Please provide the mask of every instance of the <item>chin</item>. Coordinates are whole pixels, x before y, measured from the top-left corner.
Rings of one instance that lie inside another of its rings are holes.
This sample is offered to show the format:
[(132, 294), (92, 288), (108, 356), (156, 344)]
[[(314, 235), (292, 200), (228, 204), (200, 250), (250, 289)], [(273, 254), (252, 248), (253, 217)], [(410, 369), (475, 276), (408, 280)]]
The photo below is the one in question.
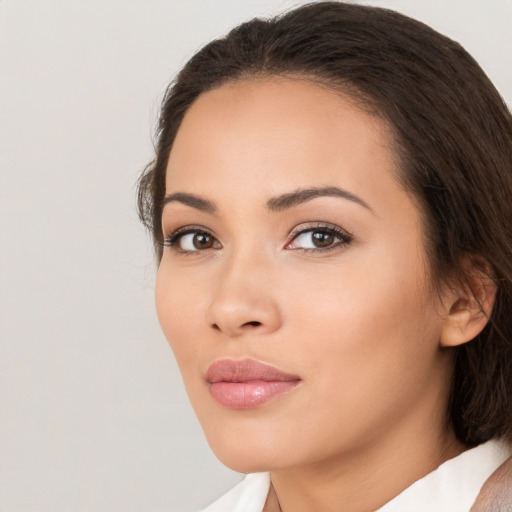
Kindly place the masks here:
[(268, 471), (288, 465), (294, 461), (288, 460), (290, 454), (295, 452), (288, 444), (282, 432), (265, 431), (265, 428), (245, 428), (241, 425), (234, 425), (224, 428), (217, 425), (211, 428), (204, 428), (205, 433), (210, 447), (219, 460), (232, 470), (242, 473), (250, 473)]
[(211, 449), (219, 460), (226, 466), (232, 470), (243, 474), (269, 471), (277, 469), (275, 455), (268, 455), (256, 449), (251, 449), (251, 447), (242, 447), (241, 449), (231, 448), (227, 448), (219, 449), (216, 447)]

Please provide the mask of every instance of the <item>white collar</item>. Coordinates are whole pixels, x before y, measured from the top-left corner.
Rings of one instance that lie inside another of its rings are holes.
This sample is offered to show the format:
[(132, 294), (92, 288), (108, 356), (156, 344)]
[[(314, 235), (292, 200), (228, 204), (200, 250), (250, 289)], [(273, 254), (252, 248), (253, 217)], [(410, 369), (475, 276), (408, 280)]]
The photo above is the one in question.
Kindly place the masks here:
[(491, 475), (510, 455), (510, 450), (506, 444), (497, 440), (491, 440), (441, 464), (438, 468), (414, 483), (376, 512), (429, 512), (468, 512), (476, 499), (484, 483)]
[[(507, 444), (497, 440), (492, 440), (475, 448), (466, 451), (442, 464), (438, 468), (414, 483), (376, 512), (469, 512), (481, 488), (487, 479), (511, 454)], [(244, 480), (215, 502), (200, 512), (262, 512), (270, 486), (270, 473), (253, 473), (246, 476)]]

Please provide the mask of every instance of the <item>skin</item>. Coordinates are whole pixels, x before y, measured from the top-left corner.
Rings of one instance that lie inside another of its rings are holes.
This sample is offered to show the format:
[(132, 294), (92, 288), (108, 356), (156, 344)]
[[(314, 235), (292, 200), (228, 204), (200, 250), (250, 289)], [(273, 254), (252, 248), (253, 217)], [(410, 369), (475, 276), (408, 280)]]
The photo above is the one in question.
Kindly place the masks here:
[[(212, 235), (213, 246), (198, 251), (191, 243), (195, 235), (185, 235), (177, 245), (165, 248), (157, 276), (156, 303), (161, 326), (176, 356), (191, 401), (213, 451), (228, 466), (240, 472), (271, 471), (272, 486), (264, 511), (369, 511), (377, 509), (422, 476), (465, 449), (445, 425), (445, 413), (452, 370), (452, 352), (443, 346), (463, 343), (478, 333), (486, 321), (473, 321), (468, 300), (451, 287), (439, 297), (432, 289), (424, 243), (421, 213), (412, 197), (398, 184), (391, 131), (384, 121), (359, 110), (345, 95), (304, 80), (270, 78), (226, 85), (201, 95), (187, 112), (170, 153), (166, 181), (166, 194), (189, 193), (215, 203), (215, 214), (175, 200), (165, 205), (162, 221), (165, 238), (180, 227), (198, 226)], [(252, 410), (231, 410), (213, 400), (204, 375), (214, 360), (252, 358), (301, 377), (301, 383), (291, 391)], [(268, 211), (268, 199), (300, 189), (339, 187), (359, 197), (367, 206), (343, 197), (318, 197), (279, 211)], [(348, 244), (335, 237), (328, 251), (314, 247), (310, 232), (293, 239), (297, 227), (317, 229), (320, 223), (337, 226), (352, 236)]]

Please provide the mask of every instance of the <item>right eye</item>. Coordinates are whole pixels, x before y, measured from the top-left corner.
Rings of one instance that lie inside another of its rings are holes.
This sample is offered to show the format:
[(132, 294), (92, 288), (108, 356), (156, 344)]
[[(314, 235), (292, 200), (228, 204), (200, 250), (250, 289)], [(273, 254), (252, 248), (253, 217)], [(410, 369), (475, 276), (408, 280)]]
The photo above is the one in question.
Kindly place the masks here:
[(177, 230), (167, 238), (164, 241), (164, 245), (174, 249), (180, 252), (196, 252), (211, 249), (217, 249), (221, 248), (221, 245), (215, 237), (206, 231), (197, 229), (188, 229), (186, 230)]

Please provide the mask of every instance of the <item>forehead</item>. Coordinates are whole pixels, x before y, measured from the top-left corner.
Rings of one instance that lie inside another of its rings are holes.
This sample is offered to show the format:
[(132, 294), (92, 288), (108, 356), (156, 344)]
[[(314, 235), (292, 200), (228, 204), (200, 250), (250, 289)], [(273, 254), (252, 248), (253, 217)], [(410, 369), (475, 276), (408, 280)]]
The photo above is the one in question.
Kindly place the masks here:
[(268, 197), (297, 187), (342, 186), (356, 193), (358, 189), (375, 189), (376, 194), (383, 183), (376, 183), (377, 174), (397, 187), (396, 180), (392, 179), (396, 168), (391, 129), (383, 120), (362, 110), (352, 98), (331, 88), (306, 80), (276, 77), (231, 83), (202, 94), (188, 110), (179, 129), (170, 154), (166, 182), (167, 194), (179, 191), (202, 192), (228, 186), (238, 194), (257, 191)]

